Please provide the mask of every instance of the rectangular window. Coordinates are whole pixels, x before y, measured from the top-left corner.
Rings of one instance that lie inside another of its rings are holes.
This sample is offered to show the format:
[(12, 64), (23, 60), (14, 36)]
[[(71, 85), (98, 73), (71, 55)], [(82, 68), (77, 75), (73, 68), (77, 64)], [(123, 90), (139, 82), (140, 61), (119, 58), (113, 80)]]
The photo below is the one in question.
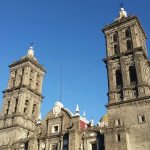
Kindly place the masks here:
[(145, 122), (145, 116), (140, 114), (138, 116), (138, 123), (140, 124)]
[(115, 126), (119, 126), (120, 124), (120, 120), (119, 119), (115, 119)]
[(121, 137), (120, 134), (117, 134), (116, 137), (116, 141), (119, 142), (121, 141)]
[(58, 132), (58, 126), (54, 126), (54, 132)]
[(123, 125), (123, 121), (120, 119), (115, 119), (115, 123), (114, 121), (115, 126), (122, 126)]
[(59, 125), (53, 125), (52, 128), (52, 133), (56, 133), (59, 132)]

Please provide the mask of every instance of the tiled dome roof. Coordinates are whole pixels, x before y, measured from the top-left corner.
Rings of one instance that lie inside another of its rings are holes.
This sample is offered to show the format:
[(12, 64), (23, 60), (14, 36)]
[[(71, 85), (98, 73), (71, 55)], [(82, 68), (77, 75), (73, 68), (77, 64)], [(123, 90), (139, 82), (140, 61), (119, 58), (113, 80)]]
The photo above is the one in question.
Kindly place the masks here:
[(107, 122), (108, 122), (108, 115), (106, 113), (100, 120), (100, 122), (104, 122), (102, 121)]

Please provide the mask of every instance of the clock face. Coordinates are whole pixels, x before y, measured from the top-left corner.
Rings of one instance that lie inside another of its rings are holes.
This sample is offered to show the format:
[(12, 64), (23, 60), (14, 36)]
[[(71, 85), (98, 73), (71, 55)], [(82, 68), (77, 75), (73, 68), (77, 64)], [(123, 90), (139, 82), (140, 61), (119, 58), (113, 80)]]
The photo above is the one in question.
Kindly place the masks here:
[(60, 113), (61, 111), (61, 107), (59, 106), (55, 106), (53, 109), (53, 113), (56, 115)]

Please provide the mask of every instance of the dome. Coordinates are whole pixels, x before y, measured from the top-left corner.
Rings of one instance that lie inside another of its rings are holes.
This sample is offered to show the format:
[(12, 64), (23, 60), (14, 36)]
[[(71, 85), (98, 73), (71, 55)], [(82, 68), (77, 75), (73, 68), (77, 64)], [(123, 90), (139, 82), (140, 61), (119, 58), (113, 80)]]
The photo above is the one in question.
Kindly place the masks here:
[(100, 122), (108, 122), (108, 115), (106, 113), (100, 120)]

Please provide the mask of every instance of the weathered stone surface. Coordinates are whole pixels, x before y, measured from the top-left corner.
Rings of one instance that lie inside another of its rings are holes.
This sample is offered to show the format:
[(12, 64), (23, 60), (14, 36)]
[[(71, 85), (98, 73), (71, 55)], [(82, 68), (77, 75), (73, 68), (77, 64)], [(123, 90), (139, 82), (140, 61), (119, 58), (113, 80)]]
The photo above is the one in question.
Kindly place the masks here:
[[(108, 111), (108, 128), (105, 132), (105, 150), (150, 150), (150, 130), (149, 126), (150, 122), (150, 64), (147, 55), (146, 45), (145, 43), (146, 37), (142, 27), (138, 20), (136, 16), (129, 16), (116, 21), (110, 25), (106, 26), (103, 31), (106, 36), (107, 53), (106, 64), (108, 67), (109, 96)], [(114, 51), (114, 45), (116, 44), (118, 45), (117, 54), (115, 49)], [(121, 74), (119, 75), (122, 77), (117, 76), (116, 71), (120, 70)], [(117, 35), (117, 41), (112, 39), (115, 34)], [(123, 81), (118, 83), (118, 78)]]
[(87, 121), (85, 117), (81, 117), (78, 112), (74, 115), (66, 108), (60, 102), (56, 102), (55, 106), (49, 112), (42, 121), (39, 116), (42, 98), (41, 91), (42, 93), (42, 83), (45, 71), (45, 69), (40, 65), (35, 57), (32, 47), (29, 50), (27, 56), (10, 65), (10, 75), (8, 87), (4, 92), (3, 107), (0, 116), (0, 150), (105, 150), (150, 150), (150, 69), (150, 64), (147, 56), (147, 52), (145, 42), (146, 36), (136, 16), (129, 16), (128, 18), (125, 9), (121, 9), (120, 15), (117, 20), (103, 29), (106, 39), (107, 58), (105, 60), (107, 66), (109, 87), (108, 96), (109, 94), (109, 101), (107, 107), (108, 114), (105, 117), (108, 122), (103, 121), (94, 126), (92, 122)]

